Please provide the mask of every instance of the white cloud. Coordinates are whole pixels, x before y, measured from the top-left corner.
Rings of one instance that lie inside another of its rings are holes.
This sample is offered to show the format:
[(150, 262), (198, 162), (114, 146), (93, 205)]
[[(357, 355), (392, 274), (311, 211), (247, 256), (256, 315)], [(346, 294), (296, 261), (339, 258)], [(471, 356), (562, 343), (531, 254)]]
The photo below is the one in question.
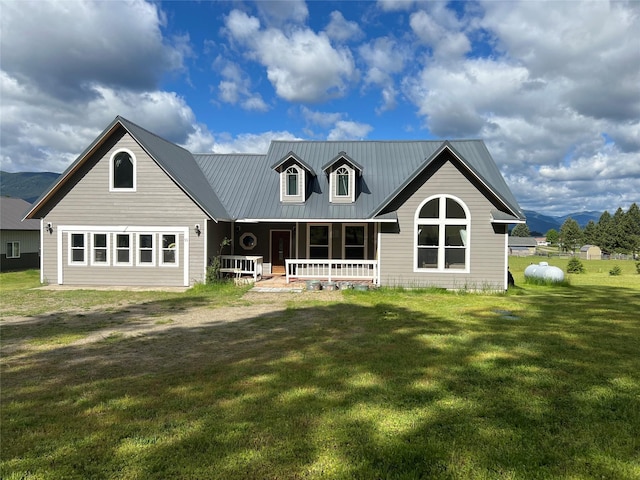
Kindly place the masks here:
[(325, 30), (326, 33), (330, 39), (339, 42), (345, 42), (351, 40), (359, 40), (365, 35), (357, 23), (353, 21), (347, 21), (340, 11), (334, 11), (330, 13), (331, 19)]
[(413, 8), (415, 0), (378, 0), (377, 3), (380, 8), (384, 11), (396, 11), (409, 10)]
[[(413, 31), (420, 39), (432, 49), (433, 53), (433, 57), (441, 62), (448, 62), (457, 61), (461, 57), (471, 50), (471, 44), (464, 32), (457, 30), (449, 30), (437, 19), (432, 16), (424, 10), (421, 10), (412, 14), (410, 20), (410, 24)], [(458, 24), (454, 28), (461, 28)]]
[(212, 147), (212, 151), (216, 153), (252, 153), (265, 154), (268, 150), (270, 144), (272, 140), (301, 140), (296, 135), (286, 131), (270, 131), (257, 134), (253, 134), (247, 133), (234, 136), (227, 134), (219, 134), (217, 140)]
[(222, 80), (218, 83), (219, 99), (223, 102), (235, 105), (239, 105), (245, 110), (263, 112), (267, 111), (269, 107), (264, 101), (259, 93), (251, 91), (251, 79), (237, 64), (218, 57), (214, 63), (214, 68), (219, 69)]
[(267, 25), (278, 27), (284, 27), (288, 22), (298, 23), (302, 23), (307, 19), (309, 12), (304, 0), (288, 0), (286, 1), (257, 1), (256, 6), (261, 17)]
[(184, 38), (177, 39), (174, 45), (168, 44), (162, 36), (163, 17), (155, 5), (139, 0), (128, 2), (113, 2), (70, 0), (65, 2), (53, 1), (37, 1), (3, 2), (1, 26), (2, 44), (2, 69), (21, 83), (30, 83), (44, 92), (69, 100), (95, 96), (94, 84), (99, 84), (115, 88), (127, 88), (141, 90), (153, 88), (163, 73), (182, 68), (184, 55), (189, 51)]
[(346, 93), (349, 84), (356, 76), (355, 64), (349, 50), (345, 48), (333, 48), (327, 35), (322, 32), (317, 34), (311, 30), (298, 28), (287, 35), (282, 31), (272, 28), (261, 30), (257, 19), (235, 9), (226, 18), (227, 29), (232, 38), (248, 48), (248, 55), (266, 67), (268, 78), (274, 87), (278, 96), (288, 101), (297, 102), (316, 102), (342, 96)]
[(316, 125), (324, 128), (328, 128), (334, 125), (344, 117), (344, 114), (336, 112), (326, 112), (314, 111), (308, 108), (303, 106), (301, 110), (303, 117), (308, 124)]
[(350, 121), (341, 120), (336, 123), (334, 128), (330, 131), (327, 140), (357, 140), (364, 139), (373, 129), (373, 127), (367, 124)]

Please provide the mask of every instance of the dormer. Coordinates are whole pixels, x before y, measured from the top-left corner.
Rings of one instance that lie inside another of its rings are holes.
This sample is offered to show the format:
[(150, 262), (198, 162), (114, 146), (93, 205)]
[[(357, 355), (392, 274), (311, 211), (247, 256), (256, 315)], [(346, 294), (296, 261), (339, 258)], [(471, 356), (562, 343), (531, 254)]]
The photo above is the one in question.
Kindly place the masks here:
[(335, 158), (323, 166), (323, 171), (328, 175), (329, 181), (330, 203), (354, 203), (357, 197), (358, 177), (362, 175), (363, 168), (344, 152), (340, 152)]
[(289, 152), (285, 157), (271, 167), (279, 173), (280, 177), (280, 201), (284, 203), (305, 203), (307, 194), (307, 186), (311, 177), (315, 176), (313, 169), (293, 152)]

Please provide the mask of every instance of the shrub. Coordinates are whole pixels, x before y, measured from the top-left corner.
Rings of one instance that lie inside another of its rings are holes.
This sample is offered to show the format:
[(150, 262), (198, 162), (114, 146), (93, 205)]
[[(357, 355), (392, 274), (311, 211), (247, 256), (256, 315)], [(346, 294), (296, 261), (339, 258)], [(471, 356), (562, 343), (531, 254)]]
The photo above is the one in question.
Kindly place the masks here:
[(621, 266), (616, 265), (609, 271), (609, 275), (613, 276), (617, 276), (621, 275), (622, 271), (620, 267)]
[(580, 259), (576, 257), (572, 257), (569, 261), (567, 265), (567, 273), (573, 273), (578, 274), (585, 273), (585, 268), (583, 264)]
[(640, 273), (640, 261), (636, 262), (636, 270), (639, 275)]

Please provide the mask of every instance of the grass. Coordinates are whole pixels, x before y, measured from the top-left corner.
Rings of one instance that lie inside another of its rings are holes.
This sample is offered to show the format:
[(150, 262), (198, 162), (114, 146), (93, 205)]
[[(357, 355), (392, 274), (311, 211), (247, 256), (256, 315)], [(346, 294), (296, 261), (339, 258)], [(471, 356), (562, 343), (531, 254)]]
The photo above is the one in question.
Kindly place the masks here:
[[(633, 263), (618, 262), (623, 272), (618, 278), (609, 276), (610, 265), (585, 261), (586, 274), (572, 276), (569, 286), (524, 285), (522, 272), (532, 259), (509, 259), (517, 286), (507, 294), (460, 294), (384, 289), (374, 292), (343, 292), (326, 299), (311, 294), (281, 296), (282, 307), (266, 314), (260, 310), (273, 300), (241, 297), (245, 290), (201, 287), (185, 294), (126, 292), (113, 304), (108, 292), (76, 292), (79, 314), (73, 292), (30, 291), (18, 276), (8, 280), (2, 273), (3, 304), (1, 378), (0, 477), (4, 479), (93, 478), (143, 479), (150, 478), (274, 479), (279, 478), (496, 479), (597, 478), (636, 479), (640, 477), (640, 278)], [(164, 325), (165, 331), (136, 336), (108, 335), (100, 341), (83, 343), (72, 339), (116, 326), (121, 329), (147, 319), (152, 325), (160, 320), (149, 313), (200, 312), (204, 307), (213, 320), (224, 312), (242, 311), (242, 318), (233, 322), (207, 322), (188, 327), (175, 320)], [(14, 299), (26, 294), (36, 302), (21, 301), (19, 308), (4, 304), (5, 294)], [(43, 314), (39, 301), (56, 306)], [(70, 299), (59, 300), (58, 293), (69, 293)], [(18, 323), (9, 321), (10, 315), (20, 315)]]

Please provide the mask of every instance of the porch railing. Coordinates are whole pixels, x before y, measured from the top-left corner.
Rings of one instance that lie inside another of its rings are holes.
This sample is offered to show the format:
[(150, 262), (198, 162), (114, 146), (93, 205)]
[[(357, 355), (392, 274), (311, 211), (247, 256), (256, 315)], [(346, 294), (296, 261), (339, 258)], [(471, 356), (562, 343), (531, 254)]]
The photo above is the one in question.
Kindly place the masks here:
[(237, 275), (235, 276), (248, 275), (252, 275), (256, 282), (263, 274), (263, 256), (250, 256), (228, 255), (221, 255), (220, 259), (221, 261), (221, 266), (220, 271), (226, 273), (232, 273)]
[(285, 259), (286, 281), (288, 283), (293, 279), (314, 279), (331, 281), (338, 280), (369, 280), (378, 285), (378, 260), (333, 260), (311, 259)]

